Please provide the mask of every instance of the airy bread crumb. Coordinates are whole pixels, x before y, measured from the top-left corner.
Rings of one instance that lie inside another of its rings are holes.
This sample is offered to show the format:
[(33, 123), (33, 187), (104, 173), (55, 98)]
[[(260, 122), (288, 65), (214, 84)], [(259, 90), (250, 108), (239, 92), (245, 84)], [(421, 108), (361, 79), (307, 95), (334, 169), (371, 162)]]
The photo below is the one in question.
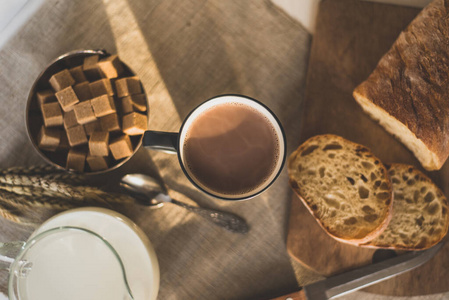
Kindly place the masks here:
[(391, 217), (392, 199), (392, 189), (385, 166), (373, 155), (369, 149), (338, 136), (329, 134), (312, 137), (301, 145), (289, 158), (288, 169), (291, 186), (321, 226), (329, 235), (342, 242), (353, 244), (366, 243), (378, 236), (387, 226)]
[(448, 203), (446, 198), (440, 189), (424, 174), (412, 166), (401, 164), (393, 164), (389, 167), (388, 171), (393, 187), (394, 198), (393, 203), (393, 213), (391, 221), (385, 230), (376, 238), (365, 245), (378, 248), (387, 248), (407, 250), (424, 250), (438, 243), (447, 233), (449, 224)]

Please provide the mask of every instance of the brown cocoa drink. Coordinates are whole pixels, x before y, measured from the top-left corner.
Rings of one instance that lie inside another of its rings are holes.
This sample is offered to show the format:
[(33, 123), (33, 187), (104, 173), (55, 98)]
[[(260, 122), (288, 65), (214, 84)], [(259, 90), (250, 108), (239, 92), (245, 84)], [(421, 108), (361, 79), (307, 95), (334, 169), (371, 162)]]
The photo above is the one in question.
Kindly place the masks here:
[(273, 125), (264, 114), (251, 106), (240, 103), (225, 102), (217, 104), (207, 109), (198, 115), (190, 125), (185, 137), (182, 150), (184, 165), (192, 178), (200, 185), (216, 193), (224, 195), (242, 195), (251, 192), (264, 185), (274, 171), (279, 158), (279, 138)]

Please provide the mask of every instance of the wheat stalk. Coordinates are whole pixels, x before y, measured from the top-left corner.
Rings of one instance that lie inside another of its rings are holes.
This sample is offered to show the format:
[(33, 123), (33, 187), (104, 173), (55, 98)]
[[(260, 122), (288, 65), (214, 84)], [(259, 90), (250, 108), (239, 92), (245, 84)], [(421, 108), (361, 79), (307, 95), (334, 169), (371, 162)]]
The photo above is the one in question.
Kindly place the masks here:
[(101, 203), (132, 203), (134, 200), (130, 197), (125, 195), (105, 192), (95, 187), (85, 186), (71, 186), (65, 183), (51, 182), (50, 184), (41, 186), (37, 185), (13, 185), (0, 183), (0, 190), (1, 190), (18, 195), (23, 195), (39, 199), (55, 198), (59, 198), (78, 203), (82, 203), (87, 201)]
[(9, 208), (8, 207), (3, 205), (4, 204), (0, 204), (0, 216), (7, 220), (17, 223), (25, 223), (21, 221), (23, 220), (22, 219), (19, 215), (14, 212), (17, 210)]
[(35, 207), (40, 207), (62, 209), (67, 209), (79, 206), (118, 203), (131, 203), (135, 201), (132, 197), (125, 195), (114, 193), (109, 193), (93, 186), (86, 185), (86, 181), (84, 176), (77, 174), (64, 172), (61, 170), (51, 166), (36, 166), (28, 168), (17, 167), (0, 170), (0, 216), (17, 223), (24, 223), (20, 215), (15, 212), (19, 209), (29, 209)]
[(74, 184), (84, 184), (88, 183), (84, 175), (74, 173), (70, 173), (66, 172), (68, 173), (54, 173), (46, 175), (42, 177), (47, 180), (60, 181), (69, 183)]
[(47, 180), (61, 181), (66, 182), (72, 184), (86, 184), (87, 181), (84, 175), (75, 173), (63, 172), (61, 170), (51, 166), (36, 166), (28, 169), (20, 167), (16, 167), (3, 170), (0, 170), (0, 176), (4, 177), (4, 180), (13, 180), (18, 181), (19, 185), (22, 179), (26, 181), (28, 177), (32, 181), (34, 177), (38, 177)]
[(26, 195), (21, 195), (1, 190), (0, 189), (0, 201), (1, 203), (19, 208), (23, 208), (40, 207), (50, 208), (67, 209), (75, 207), (75, 205), (63, 199), (55, 197), (34, 197)]
[(0, 171), (0, 175), (11, 174), (35, 175), (38, 174), (60, 173), (64, 171), (63, 170), (50, 165), (36, 165), (38, 166), (26, 167), (13, 167), (1, 170)]

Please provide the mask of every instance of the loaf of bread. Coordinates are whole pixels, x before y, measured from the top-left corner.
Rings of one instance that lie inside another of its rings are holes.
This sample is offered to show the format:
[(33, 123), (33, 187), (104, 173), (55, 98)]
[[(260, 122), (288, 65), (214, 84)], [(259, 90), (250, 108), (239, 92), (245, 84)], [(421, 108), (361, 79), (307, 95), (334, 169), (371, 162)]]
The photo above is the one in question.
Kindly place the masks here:
[(401, 164), (393, 164), (387, 168), (393, 188), (393, 194), (394, 194), (392, 219), (386, 229), (377, 237), (364, 246), (409, 250), (421, 250), (426, 249), (436, 244), (443, 239), (447, 232), (449, 224), (448, 203), (446, 198), (438, 187), (426, 176), (421, 172), (412, 166)]
[(369, 149), (338, 136), (328, 134), (312, 137), (301, 145), (289, 158), (288, 167), (290, 185), (324, 230), (338, 241), (354, 244), (366, 243), (378, 236), (387, 226), (391, 217), (392, 197), (392, 188), (386, 169), (379, 159), (374, 156)]
[(426, 7), (422, 11), (399, 36), (388, 52), (384, 55), (371, 75), (355, 89), (353, 95), (356, 100), (368, 114), (412, 151), (425, 169), (430, 170), (440, 169), (449, 155), (449, 6), (448, 1), (435, 0)]

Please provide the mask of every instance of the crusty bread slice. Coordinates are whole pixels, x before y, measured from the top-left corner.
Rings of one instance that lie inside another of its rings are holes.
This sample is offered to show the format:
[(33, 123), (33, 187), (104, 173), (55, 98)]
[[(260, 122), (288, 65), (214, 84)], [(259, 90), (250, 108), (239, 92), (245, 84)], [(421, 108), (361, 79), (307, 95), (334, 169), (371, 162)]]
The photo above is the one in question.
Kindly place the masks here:
[(442, 0), (434, 0), (422, 10), (419, 14), (399, 36), (388, 52), (382, 57), (377, 66), (370, 76), (355, 89), (353, 95), (356, 100), (368, 114), (412, 151), (423, 167), (429, 170), (439, 170), (449, 156), (449, 94), (448, 81), (449, 63), (448, 54), (449, 34), (449, 2)]
[(447, 232), (449, 224), (448, 203), (446, 198), (438, 187), (424, 174), (412, 166), (401, 164), (393, 164), (388, 167), (388, 171), (393, 188), (394, 197), (392, 218), (386, 229), (376, 238), (368, 243), (367, 246), (386, 248), (410, 250), (421, 250), (426, 249), (436, 244), (443, 239)]
[(386, 227), (391, 217), (392, 197), (392, 189), (385, 166), (365, 147), (335, 135), (328, 134), (312, 137), (301, 145), (289, 158), (288, 167), (290, 185), (326, 232), (339, 241), (354, 244), (366, 243), (380, 234)]

